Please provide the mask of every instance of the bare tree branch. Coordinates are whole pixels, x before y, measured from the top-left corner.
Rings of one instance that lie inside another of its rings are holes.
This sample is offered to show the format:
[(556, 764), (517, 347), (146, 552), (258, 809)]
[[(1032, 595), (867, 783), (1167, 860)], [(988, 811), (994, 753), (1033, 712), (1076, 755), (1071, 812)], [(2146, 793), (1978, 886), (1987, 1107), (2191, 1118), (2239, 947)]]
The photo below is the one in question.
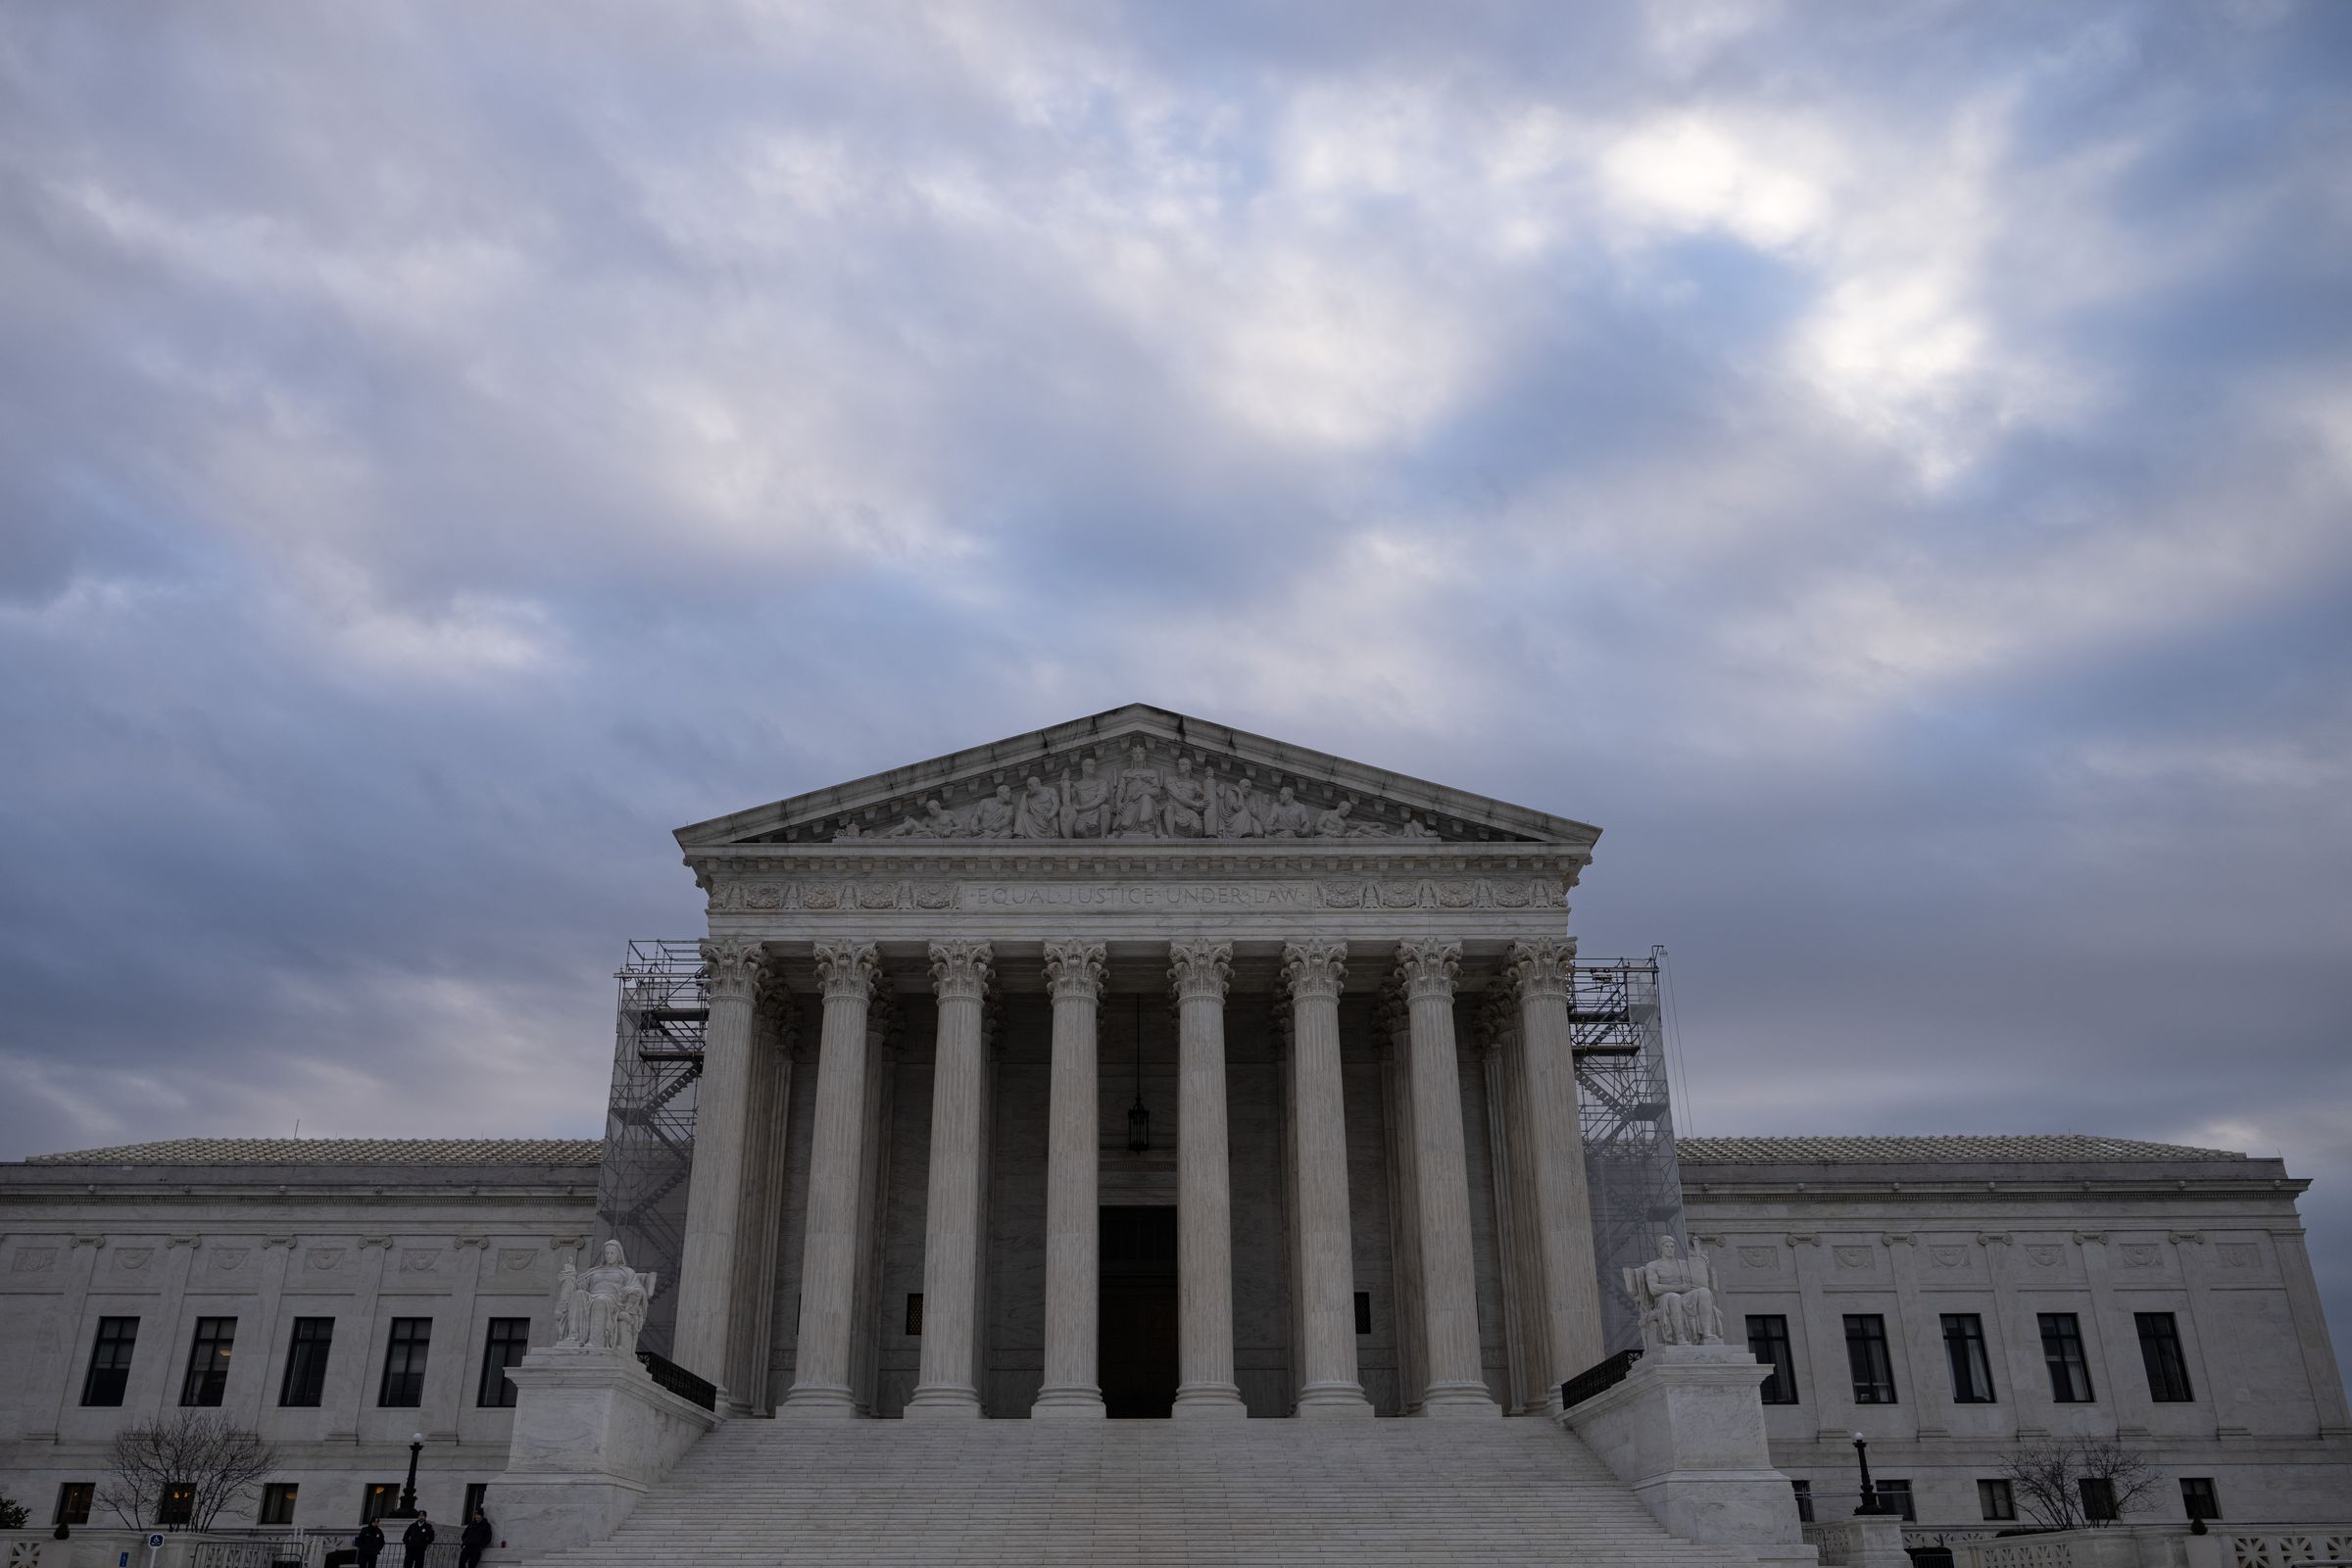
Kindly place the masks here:
[(209, 1530), (227, 1506), (252, 1495), (264, 1478), (280, 1465), (279, 1450), (253, 1431), (234, 1426), (224, 1417), (209, 1411), (185, 1410), (172, 1417), (161, 1416), (119, 1431), (110, 1446), (108, 1475), (97, 1490), (97, 1499), (132, 1530), (164, 1523), (165, 1505), (172, 1488), (188, 1488), (187, 1528)]
[[(2044, 1438), (2021, 1439), (2004, 1459), (2003, 1475), (2010, 1481), (2015, 1500), (2028, 1517), (2048, 1530), (2065, 1530), (2111, 1524), (2158, 1495), (2162, 1481), (2140, 1452), (2109, 1438)], [(2085, 1518), (2082, 1484), (2087, 1479), (2107, 1482), (2113, 1503), (2113, 1517)]]

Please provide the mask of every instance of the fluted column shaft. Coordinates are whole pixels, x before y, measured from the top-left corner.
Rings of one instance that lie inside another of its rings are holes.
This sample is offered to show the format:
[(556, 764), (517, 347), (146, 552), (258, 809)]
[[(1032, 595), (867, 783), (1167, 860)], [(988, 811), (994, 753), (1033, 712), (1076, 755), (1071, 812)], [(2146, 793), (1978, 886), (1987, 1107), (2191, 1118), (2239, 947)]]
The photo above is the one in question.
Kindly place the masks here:
[(1291, 1094), (1295, 1126), (1295, 1210), (1298, 1218), (1301, 1378), (1296, 1412), (1301, 1417), (1367, 1417), (1372, 1413), (1358, 1380), (1353, 1314), (1352, 1249), (1337, 998), (1346, 963), (1345, 943), (1313, 942), (1286, 945), (1283, 975), (1292, 999)]
[(982, 1135), (986, 1071), (983, 1008), (993, 952), (986, 942), (956, 941), (930, 945), (938, 1022), (934, 1072), (924, 1267), (924, 1321), (917, 1385), (904, 1413), (906, 1419), (978, 1418), (980, 1410), (975, 1354), (983, 1211)]
[(1180, 1381), (1173, 1412), (1178, 1419), (1242, 1419), (1248, 1414), (1235, 1380), (1230, 1181), (1223, 1011), (1232, 951), (1230, 943), (1189, 941), (1172, 944), (1170, 976), (1179, 1009), (1179, 1113), (1178, 1173)]
[(1045, 962), (1053, 1005), (1048, 1159), (1044, 1377), (1031, 1413), (1036, 1418), (1102, 1418), (1105, 1409), (1099, 1384), (1100, 1278), (1098, 1021), (1105, 959), (1103, 944), (1069, 941), (1045, 944)]
[(815, 1102), (794, 1382), (781, 1412), (795, 1416), (853, 1417), (857, 1402), (851, 1383), (855, 1296), (859, 1250), (858, 1223), (866, 1158), (864, 1106), (868, 1066), (868, 1013), (879, 971), (877, 950), (872, 943), (817, 943), (815, 955), (824, 996)]
[(1542, 1345), (1548, 1364), (1544, 1376), (1547, 1410), (1560, 1409), (1560, 1384), (1599, 1361), (1602, 1351), (1601, 1322), (1569, 1015), (1569, 990), (1575, 948), (1572, 940), (1514, 943), (1508, 958), (1519, 989), (1521, 1016), (1520, 1082), (1516, 1085), (1526, 1108), (1533, 1180), (1535, 1254), (1541, 1270)]
[(763, 948), (749, 939), (718, 939), (703, 942), (709, 1008), (682, 1251), (674, 1346), (678, 1363), (721, 1386), (721, 1396), (739, 1405), (749, 1391), (726, 1386), (752, 1104), (754, 1004)]
[(1460, 944), (1431, 940), (1400, 943), (1398, 970), (1409, 1011), (1409, 1074), (1422, 1311), (1427, 1382), (1421, 1403), (1423, 1413), (1435, 1417), (1488, 1417), (1501, 1414), (1485, 1383), (1474, 1284), (1470, 1210), (1453, 1006), (1453, 983), (1460, 956)]

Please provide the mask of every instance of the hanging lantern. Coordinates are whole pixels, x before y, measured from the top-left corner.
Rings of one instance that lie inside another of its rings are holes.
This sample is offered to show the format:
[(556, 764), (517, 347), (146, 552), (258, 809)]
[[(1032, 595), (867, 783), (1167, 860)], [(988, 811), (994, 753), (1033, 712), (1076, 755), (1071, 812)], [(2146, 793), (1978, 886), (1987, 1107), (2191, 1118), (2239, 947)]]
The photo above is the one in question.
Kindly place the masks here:
[(1131, 1028), (1131, 1038), (1134, 1054), (1135, 1101), (1128, 1113), (1129, 1140), (1128, 1149), (1131, 1153), (1142, 1153), (1150, 1150), (1150, 1113), (1145, 1105), (1141, 1092), (1140, 1035), (1142, 999), (1139, 993), (1136, 998)]

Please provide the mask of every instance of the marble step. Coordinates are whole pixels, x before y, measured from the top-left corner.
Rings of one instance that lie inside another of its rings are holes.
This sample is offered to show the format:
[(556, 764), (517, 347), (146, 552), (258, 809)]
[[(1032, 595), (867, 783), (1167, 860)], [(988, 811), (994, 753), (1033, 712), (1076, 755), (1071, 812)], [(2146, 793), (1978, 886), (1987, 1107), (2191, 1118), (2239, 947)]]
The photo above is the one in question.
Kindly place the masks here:
[(1579, 1440), (1539, 1418), (1461, 1423), (1396, 1420), (1341, 1425), (1260, 1420), (1209, 1427), (1164, 1422), (909, 1424), (894, 1421), (818, 1425), (760, 1420), (731, 1421), (702, 1441), (608, 1542), (563, 1554), (564, 1568), (687, 1568), (707, 1564), (1071, 1563), (1136, 1565), (1319, 1563), (1574, 1564), (1593, 1568), (1708, 1568), (1756, 1560), (1741, 1550), (1697, 1547), (1669, 1536)]

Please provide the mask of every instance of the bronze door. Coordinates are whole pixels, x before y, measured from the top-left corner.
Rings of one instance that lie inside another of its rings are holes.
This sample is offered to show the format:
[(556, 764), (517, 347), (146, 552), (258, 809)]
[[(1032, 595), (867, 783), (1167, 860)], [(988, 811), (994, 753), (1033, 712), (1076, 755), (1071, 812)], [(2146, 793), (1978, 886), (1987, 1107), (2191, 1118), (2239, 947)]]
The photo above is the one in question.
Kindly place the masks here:
[(1170, 1417), (1179, 1380), (1177, 1211), (1174, 1207), (1104, 1207), (1101, 1211), (1100, 1380), (1108, 1417)]

